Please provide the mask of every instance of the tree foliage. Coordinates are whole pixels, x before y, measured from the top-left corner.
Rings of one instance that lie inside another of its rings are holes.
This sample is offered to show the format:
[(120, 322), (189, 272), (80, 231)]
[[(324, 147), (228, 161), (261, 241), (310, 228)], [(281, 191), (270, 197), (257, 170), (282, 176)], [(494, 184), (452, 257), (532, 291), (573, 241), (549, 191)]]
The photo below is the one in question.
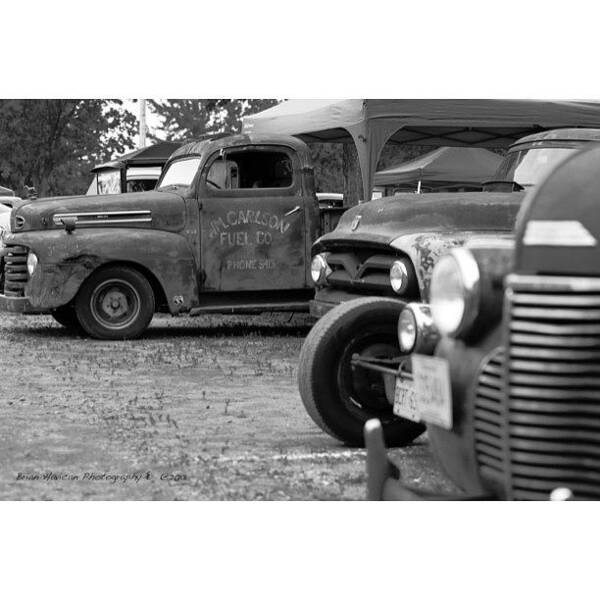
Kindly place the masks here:
[(207, 134), (225, 133), (237, 133), (241, 131), (242, 117), (259, 112), (278, 104), (278, 100), (270, 99), (169, 99), (167, 100), (150, 100), (149, 103), (153, 111), (161, 117), (163, 122), (162, 130), (168, 141), (181, 141), (195, 139)]
[(19, 192), (26, 185), (34, 185), (40, 196), (80, 193), (84, 192), (90, 169), (93, 165), (133, 148), (133, 137), (136, 132), (136, 116), (123, 109), (122, 102), (117, 100), (40, 99), (36, 100), (0, 100), (0, 184)]

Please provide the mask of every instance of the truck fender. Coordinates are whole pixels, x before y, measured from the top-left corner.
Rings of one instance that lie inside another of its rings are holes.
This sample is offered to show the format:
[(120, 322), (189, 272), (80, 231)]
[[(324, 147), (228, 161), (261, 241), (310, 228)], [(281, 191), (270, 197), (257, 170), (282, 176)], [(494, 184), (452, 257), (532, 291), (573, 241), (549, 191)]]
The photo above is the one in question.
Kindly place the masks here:
[(453, 248), (462, 246), (466, 243), (476, 246), (480, 244), (488, 244), (492, 241), (505, 236), (499, 233), (488, 234), (468, 231), (444, 232), (428, 232), (414, 233), (402, 235), (392, 240), (391, 246), (407, 255), (413, 264), (417, 278), (421, 297), (425, 302), (429, 302), (429, 289), (432, 272), (439, 259)]
[(169, 310), (173, 314), (187, 312), (198, 304), (197, 271), (192, 249), (185, 237), (175, 233), (145, 229), (83, 228), (68, 234), (61, 230), (46, 232), (41, 235), (35, 232), (25, 233), (20, 236), (23, 244), (31, 248), (38, 256), (40, 268), (33, 274), (28, 285), (27, 294), (33, 307), (50, 309), (67, 304), (73, 300), (84, 281), (97, 269), (108, 264), (127, 264), (138, 269), (150, 279), (153, 286), (159, 285)]

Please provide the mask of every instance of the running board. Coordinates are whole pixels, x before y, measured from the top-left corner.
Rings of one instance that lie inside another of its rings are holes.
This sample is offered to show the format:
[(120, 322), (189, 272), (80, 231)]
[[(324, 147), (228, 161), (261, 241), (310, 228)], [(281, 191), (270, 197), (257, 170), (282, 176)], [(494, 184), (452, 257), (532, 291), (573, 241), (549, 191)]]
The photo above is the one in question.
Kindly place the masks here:
[(197, 307), (191, 310), (189, 314), (193, 316), (201, 314), (217, 313), (226, 314), (257, 314), (267, 312), (293, 312), (304, 313), (309, 311), (309, 301), (301, 302), (295, 302), (265, 303), (229, 304), (216, 304)]

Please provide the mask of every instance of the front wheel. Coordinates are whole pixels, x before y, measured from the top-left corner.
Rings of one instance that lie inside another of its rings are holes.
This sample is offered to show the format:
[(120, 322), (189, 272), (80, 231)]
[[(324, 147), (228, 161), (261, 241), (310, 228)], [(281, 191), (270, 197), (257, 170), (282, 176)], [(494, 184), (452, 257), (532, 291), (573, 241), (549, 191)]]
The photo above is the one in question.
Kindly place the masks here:
[(130, 267), (107, 267), (92, 274), (83, 284), (75, 300), (76, 315), (83, 329), (92, 337), (99, 339), (118, 340), (137, 338), (146, 330), (152, 318), (155, 308), (155, 302), (152, 287), (142, 274)]
[(397, 322), (403, 306), (402, 302), (381, 298), (364, 298), (343, 303), (330, 311), (318, 321), (305, 340), (300, 355), (298, 376), (300, 394), (306, 410), (316, 424), (327, 433), (351, 446), (364, 446), (363, 427), (370, 418), (378, 418), (382, 424), (386, 443), (390, 446), (399, 446), (409, 444), (426, 429), (423, 425), (394, 415), (392, 405), (387, 401), (382, 374), (357, 366), (353, 368), (351, 361), (354, 354), (376, 358), (390, 359), (401, 355), (397, 339)]

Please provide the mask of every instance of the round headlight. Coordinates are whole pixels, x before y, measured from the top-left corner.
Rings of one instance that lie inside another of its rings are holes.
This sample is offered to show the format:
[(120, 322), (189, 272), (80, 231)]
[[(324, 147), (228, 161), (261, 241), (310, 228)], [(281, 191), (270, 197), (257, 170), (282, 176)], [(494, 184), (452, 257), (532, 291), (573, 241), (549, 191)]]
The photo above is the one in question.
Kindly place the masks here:
[(410, 308), (404, 308), (400, 315), (398, 325), (398, 338), (401, 351), (405, 353), (410, 353), (414, 349), (417, 338), (417, 325), (414, 313)]
[(389, 274), (391, 287), (395, 293), (400, 294), (404, 292), (408, 285), (408, 272), (406, 266), (402, 261), (395, 260), (390, 268), (390, 272)]
[(318, 285), (321, 285), (325, 283), (327, 276), (331, 273), (331, 269), (327, 263), (325, 256), (322, 254), (316, 254), (312, 260), (311, 265), (311, 277), (314, 283)]
[(36, 268), (38, 264), (38, 258), (34, 252), (30, 251), (28, 254), (27, 259), (27, 269), (30, 276), (32, 275)]
[(479, 270), (476, 260), (468, 250), (460, 248), (452, 251), (441, 259), (434, 268), (432, 275), (430, 288), (431, 304), (431, 312), (436, 326), (443, 335), (458, 337), (467, 332), (477, 315), (479, 300)]

